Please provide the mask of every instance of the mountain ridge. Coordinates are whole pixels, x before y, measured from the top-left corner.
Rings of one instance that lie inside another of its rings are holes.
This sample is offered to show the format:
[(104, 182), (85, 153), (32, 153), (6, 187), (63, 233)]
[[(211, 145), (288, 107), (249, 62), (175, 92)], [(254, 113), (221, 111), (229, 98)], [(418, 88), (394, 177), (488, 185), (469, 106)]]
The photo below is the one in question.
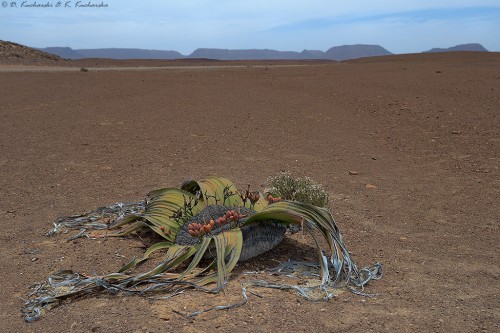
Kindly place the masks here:
[[(341, 61), (366, 57), (390, 55), (393, 53), (379, 45), (358, 44), (348, 45), (334, 46), (325, 51), (319, 50), (309, 50), (305, 49), (300, 52), (294, 51), (281, 51), (270, 49), (234, 49), (212, 48), (199, 48), (188, 55), (184, 55), (177, 51), (173, 50), (155, 50), (131, 48), (112, 48), (90, 49), (73, 49), (69, 47), (57, 47), (35, 48), (40, 51), (56, 55), (65, 59), (103, 58), (116, 59), (163, 59), (167, 60), (176, 59), (188, 59), (199, 58), (219, 60), (330, 60)], [(478, 51), (487, 52), (489, 51), (478, 43), (470, 43), (468, 44), (462, 44), (446, 48), (434, 48), (424, 52)]]
[(486, 52), (488, 52), (488, 50), (478, 43), (469, 43), (467, 44), (461, 44), (457, 45), (447, 48), (433, 48), (427, 51), (424, 51), (424, 53), (440, 52), (444, 52), (465, 51)]

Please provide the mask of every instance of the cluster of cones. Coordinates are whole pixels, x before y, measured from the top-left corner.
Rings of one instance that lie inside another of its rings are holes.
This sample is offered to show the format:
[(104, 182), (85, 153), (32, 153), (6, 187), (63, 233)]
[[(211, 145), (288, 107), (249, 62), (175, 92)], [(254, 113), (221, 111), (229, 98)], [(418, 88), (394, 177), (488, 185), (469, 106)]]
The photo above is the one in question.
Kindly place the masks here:
[(206, 234), (210, 233), (214, 225), (214, 221), (210, 219), (210, 222), (203, 224), (203, 225), (199, 223), (192, 223), (188, 225), (188, 232), (190, 236), (195, 237), (202, 237)]
[(200, 238), (205, 235), (210, 234), (215, 224), (216, 224), (222, 227), (227, 224), (237, 226), (240, 219), (244, 218), (244, 215), (234, 210), (229, 210), (222, 216), (216, 219), (215, 222), (212, 218), (210, 221), (203, 224), (199, 223), (192, 223), (188, 225), (188, 232), (190, 236)]
[(282, 200), (281, 197), (273, 197), (270, 193), (267, 198), (269, 204), (275, 203), (280, 201)]

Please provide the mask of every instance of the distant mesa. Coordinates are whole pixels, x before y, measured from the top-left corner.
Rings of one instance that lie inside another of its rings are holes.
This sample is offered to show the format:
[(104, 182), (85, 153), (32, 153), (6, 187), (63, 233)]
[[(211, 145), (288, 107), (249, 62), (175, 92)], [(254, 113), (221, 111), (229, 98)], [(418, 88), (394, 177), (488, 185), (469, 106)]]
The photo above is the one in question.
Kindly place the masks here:
[(335, 60), (339, 61), (343, 60), (374, 56), (388, 55), (393, 54), (379, 45), (348, 45), (332, 47), (325, 52), (320, 50), (304, 50), (300, 52), (292, 51), (281, 51), (270, 49), (229, 49), (207, 48), (199, 48), (190, 54), (186, 56), (176, 51), (151, 50), (124, 48), (88, 49), (72, 49), (68, 47), (55, 47), (39, 48), (38, 50), (54, 54), (66, 59), (100, 58), (117, 59), (196, 59), (233, 60)]
[(204, 48), (199, 48), (189, 55), (188, 58), (203, 58), (221, 60), (296, 60), (301, 59), (299, 52), (289, 51), (280, 51), (269, 49), (248, 49), (236, 50), (226, 49)]
[(303, 50), (302, 52), (288, 51), (280, 51), (269, 49), (250, 49), (236, 50), (224, 49), (202, 48), (195, 50), (192, 54), (187, 57), (192, 58), (205, 58), (223, 60), (311, 60), (318, 59), (339, 61), (364, 57), (387, 55), (393, 54), (379, 45), (359, 45), (348, 45), (332, 47), (328, 51), (324, 52), (319, 50)]
[[(292, 51), (281, 51), (270, 49), (234, 49), (200, 48), (186, 56), (177, 51), (128, 48), (73, 49), (69, 47), (32, 48), (14, 43), (0, 40), (0, 62), (9, 64), (48, 63), (69, 59), (73, 60), (89, 58), (124, 59), (158, 59), (167, 60), (180, 59), (235, 60), (328, 60), (341, 61), (360, 58), (389, 55), (393, 54), (379, 45), (367, 45), (361, 44), (336, 46), (329, 49), (325, 52), (320, 50), (304, 50), (300, 52)], [(474, 51), (489, 52), (482, 45), (475, 43), (454, 46), (449, 48), (434, 48), (426, 52)]]
[(480, 44), (476, 43), (470, 43), (468, 44), (462, 44), (447, 48), (434, 48), (424, 52), (428, 53), (439, 52), (446, 52), (465, 51), (483, 52), (487, 52), (489, 51)]
[(129, 48), (113, 48), (91, 49), (77, 49), (75, 50), (68, 47), (48, 47), (46, 48), (40, 48), (39, 50), (55, 54), (63, 58), (75, 60), (79, 59), (90, 58), (124, 59), (174, 59), (185, 58), (182, 54), (176, 51), (157, 50), (153, 50)]
[(325, 52), (326, 58), (328, 59), (340, 61), (359, 58), (368, 57), (389, 55), (393, 54), (379, 45), (368, 45), (358, 44), (356, 45), (350, 45), (336, 46), (331, 48)]
[(304, 49), (300, 54), (302, 59), (326, 59), (326, 56), (324, 51), (318, 50), (308, 50)]
[[(304, 50), (300, 52), (290, 51), (281, 51), (270, 49), (230, 49), (208, 48), (199, 48), (187, 56), (175, 51), (151, 50), (140, 49), (122, 48), (90, 49), (78, 49), (74, 50), (66, 47), (50, 47), (39, 50), (55, 54), (63, 58), (70, 59), (97, 58), (122, 59), (201, 59), (224, 60), (331, 60), (340, 61), (368, 57), (391, 55), (391, 52), (379, 45), (375, 45), (356, 44), (354, 45), (345, 45), (332, 47), (325, 52), (320, 50)], [(475, 43), (459, 45), (445, 49), (439, 48), (435, 48), (426, 52), (472, 51), (487, 51), (482, 45)]]
[(56, 55), (64, 59), (78, 59), (82, 58), (81, 54), (74, 50), (69, 47), (46, 47), (48, 48), (38, 49), (39, 50), (48, 53)]

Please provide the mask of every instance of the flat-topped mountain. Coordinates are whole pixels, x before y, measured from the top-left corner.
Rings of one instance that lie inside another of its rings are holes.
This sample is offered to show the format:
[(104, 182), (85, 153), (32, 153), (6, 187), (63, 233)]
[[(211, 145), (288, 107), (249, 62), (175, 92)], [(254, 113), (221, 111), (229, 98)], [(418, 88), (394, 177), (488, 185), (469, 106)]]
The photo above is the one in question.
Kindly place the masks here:
[(64, 59), (78, 59), (82, 58), (82, 55), (76, 51), (69, 47), (46, 47), (48, 48), (38, 49), (39, 50), (48, 53), (56, 55)]
[(375, 56), (389, 55), (393, 53), (378, 45), (364, 45), (358, 44), (356, 45), (346, 45), (333, 47), (325, 52), (318, 50), (303, 50), (302, 52), (288, 51), (280, 51), (269, 49), (245, 49), (241, 50), (219, 49), (203, 48), (195, 50), (188, 58), (203, 58), (223, 60), (271, 60), (275, 59), (294, 60), (319, 59), (342, 61), (344, 60)]
[(302, 59), (300, 53), (292, 51), (280, 51), (269, 49), (244, 49), (238, 50), (207, 48), (198, 48), (187, 57), (192, 58), (202, 58), (222, 60), (260, 60), (264, 59), (268, 60), (287, 59), (293, 60)]
[(355, 59), (365, 57), (389, 55), (393, 54), (379, 45), (368, 45), (358, 44), (356, 45), (350, 45), (336, 46), (331, 48), (324, 53), (327, 59), (335, 60), (339, 61), (351, 59)]
[(484, 52), (488, 52), (488, 50), (478, 43), (471, 43), (467, 44), (462, 44), (447, 48), (434, 48), (424, 52), (444, 52), (463, 51), (469, 51)]
[(130, 48), (114, 48), (92, 49), (77, 49), (75, 50), (68, 47), (48, 47), (39, 49), (40, 50), (58, 55), (63, 58), (72, 59), (95, 58), (122, 59), (174, 59), (185, 58), (182, 54), (176, 51), (160, 50), (154, 50)]

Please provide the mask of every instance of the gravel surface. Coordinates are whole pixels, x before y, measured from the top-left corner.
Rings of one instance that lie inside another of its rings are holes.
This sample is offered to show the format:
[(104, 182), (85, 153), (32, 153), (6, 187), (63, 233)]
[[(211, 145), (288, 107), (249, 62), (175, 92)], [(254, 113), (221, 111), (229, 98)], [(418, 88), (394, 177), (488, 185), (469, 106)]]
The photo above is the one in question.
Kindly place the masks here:
[[(499, 232), (500, 54), (467, 52), (378, 57), (355, 61), (291, 67), (274, 67), (273, 62), (257, 67), (250, 61), (247, 66), (215, 68), (210, 71), (189, 67), (193, 62), (182, 63), (185, 69), (149, 71), (21, 72), (0, 74), (0, 252), (0, 310), (2, 332), (257, 332), (498, 332), (500, 320), (498, 246)], [(299, 233), (289, 236), (273, 250), (237, 266), (225, 293), (213, 296), (194, 291), (164, 301), (104, 294), (75, 301), (48, 312), (42, 320), (27, 325), (19, 312), (33, 282), (45, 281), (50, 273), (64, 268), (96, 275), (113, 272), (134, 257), (143, 255), (145, 238), (136, 238), (65, 241), (68, 235), (44, 236), (57, 217), (85, 211), (116, 202), (139, 201), (151, 190), (167, 186), (178, 186), (184, 179), (216, 174), (234, 180), (238, 188), (251, 187), (262, 190), (266, 177), (287, 169), (295, 176), (309, 176), (324, 185), (346, 245), (360, 266), (382, 261), (386, 275), (365, 290), (378, 295), (370, 299), (344, 292), (331, 302), (307, 302), (292, 293), (254, 288), (247, 305), (230, 311), (210, 311), (193, 320), (184, 319), (173, 310), (185, 313), (240, 301), (241, 282), (262, 278), (282, 283), (291, 281), (262, 271), (288, 259), (315, 261), (314, 241)], [(108, 62), (108, 66), (140, 66), (140, 61)], [(144, 66), (164, 64), (145, 61)]]

